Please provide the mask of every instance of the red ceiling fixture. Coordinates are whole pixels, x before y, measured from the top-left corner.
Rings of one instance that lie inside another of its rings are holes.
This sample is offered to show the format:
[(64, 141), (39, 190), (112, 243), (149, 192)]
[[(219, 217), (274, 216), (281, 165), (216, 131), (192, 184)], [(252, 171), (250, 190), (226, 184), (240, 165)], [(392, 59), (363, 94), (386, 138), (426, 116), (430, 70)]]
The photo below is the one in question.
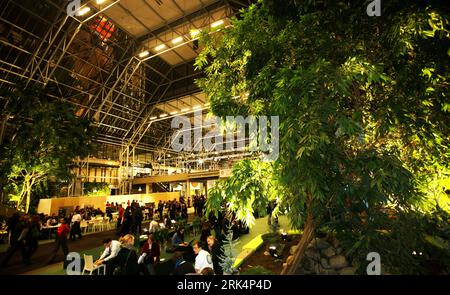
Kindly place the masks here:
[(90, 28), (94, 30), (94, 31), (99, 37), (102, 42), (107, 42), (112, 36), (116, 29), (115, 30), (115, 25), (105, 17), (103, 16), (99, 16), (98, 18), (94, 20)]

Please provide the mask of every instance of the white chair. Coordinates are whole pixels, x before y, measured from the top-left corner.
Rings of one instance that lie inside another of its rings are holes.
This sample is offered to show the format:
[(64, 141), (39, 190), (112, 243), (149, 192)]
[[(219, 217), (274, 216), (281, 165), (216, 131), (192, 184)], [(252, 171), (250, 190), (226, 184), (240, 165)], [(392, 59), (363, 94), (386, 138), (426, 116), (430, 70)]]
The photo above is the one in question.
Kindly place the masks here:
[(86, 220), (82, 220), (80, 223), (80, 228), (83, 233), (86, 233), (87, 232), (88, 224)]
[(95, 265), (94, 263), (93, 256), (84, 254), (84, 268), (82, 272), (82, 274), (83, 276), (85, 272), (89, 271), (89, 275), (92, 275), (92, 272), (96, 270), (97, 270), (97, 273), (100, 274), (98, 270), (103, 269), (103, 275), (106, 275), (106, 267), (104, 264), (100, 265)]
[(94, 219), (93, 222), (94, 222), (93, 226), (94, 230), (94, 232), (97, 231), (101, 231), (103, 226), (103, 220), (99, 219)]
[(102, 221), (102, 231), (108, 230), (110, 229), (109, 226), (110, 226), (109, 217), (104, 217), (104, 219)]

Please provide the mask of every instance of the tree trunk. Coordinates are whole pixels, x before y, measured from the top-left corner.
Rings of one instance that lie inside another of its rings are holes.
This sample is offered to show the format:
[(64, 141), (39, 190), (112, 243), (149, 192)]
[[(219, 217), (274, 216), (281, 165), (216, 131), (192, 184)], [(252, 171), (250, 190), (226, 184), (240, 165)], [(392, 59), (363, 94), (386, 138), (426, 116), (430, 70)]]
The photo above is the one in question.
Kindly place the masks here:
[(25, 206), (25, 213), (28, 214), (31, 200), (31, 185), (30, 183), (27, 187), (26, 195)]
[(293, 275), (296, 271), (302, 260), (307, 247), (312, 240), (314, 236), (314, 232), (315, 228), (314, 223), (312, 212), (308, 212), (307, 219), (305, 225), (304, 232), (297, 246), (297, 250), (294, 254), (294, 258), (291, 264), (286, 265), (286, 267), (282, 270), (281, 275)]

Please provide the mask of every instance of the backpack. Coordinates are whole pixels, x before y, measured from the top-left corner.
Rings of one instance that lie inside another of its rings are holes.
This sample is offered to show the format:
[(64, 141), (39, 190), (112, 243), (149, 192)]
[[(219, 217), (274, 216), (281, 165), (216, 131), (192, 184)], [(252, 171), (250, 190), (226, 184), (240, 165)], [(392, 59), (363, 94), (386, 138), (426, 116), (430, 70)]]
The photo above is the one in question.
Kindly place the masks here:
[(113, 275), (126, 275), (126, 272), (128, 261), (132, 251), (130, 249), (129, 252), (125, 261), (125, 264), (123, 268), (119, 265), (115, 267), (113, 271)]

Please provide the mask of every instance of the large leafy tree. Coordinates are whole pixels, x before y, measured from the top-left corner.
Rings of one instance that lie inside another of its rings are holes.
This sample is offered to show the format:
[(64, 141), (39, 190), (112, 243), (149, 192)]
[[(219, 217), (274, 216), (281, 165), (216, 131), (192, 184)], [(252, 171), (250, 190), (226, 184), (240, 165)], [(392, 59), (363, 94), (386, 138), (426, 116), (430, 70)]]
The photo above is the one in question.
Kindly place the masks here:
[(359, 245), (367, 244), (371, 238), (381, 235), (379, 228), (389, 216), (383, 208), (389, 205), (399, 211), (408, 211), (421, 200), (420, 184), (438, 173), (448, 173), (450, 133), (448, 88), (450, 76), (450, 36), (448, 10), (443, 1), (382, 1), (382, 17), (369, 17), (366, 13), (367, 1), (280, 1), (260, 1), (243, 12), (240, 19), (235, 19), (232, 26), (217, 34), (204, 34), (202, 40), (206, 47), (196, 60), (197, 67), (205, 71), (206, 77), (198, 82), (210, 99), (212, 112), (223, 117), (230, 115), (280, 115), (280, 156), (276, 164), (287, 193), (281, 195), (281, 201), (291, 208), (289, 214), (293, 227), (305, 229), (294, 264), (301, 260), (302, 254), (317, 227), (327, 223), (342, 231), (349, 230), (341, 225), (354, 226), (350, 232), (356, 232)]
[(17, 209), (28, 212), (33, 192), (42, 184), (49, 180), (58, 181), (68, 180), (72, 177), (71, 170), (73, 159), (86, 157), (93, 148), (94, 130), (91, 126), (89, 121), (75, 116), (73, 106), (68, 103), (56, 100), (48, 95), (46, 91), (52, 91), (33, 87), (16, 87), (12, 89), (3, 90), (1, 95), (9, 100), (5, 109), (12, 130), (8, 133), (13, 134), (1, 148), (2, 173), (10, 188), (12, 200), (17, 202)]

